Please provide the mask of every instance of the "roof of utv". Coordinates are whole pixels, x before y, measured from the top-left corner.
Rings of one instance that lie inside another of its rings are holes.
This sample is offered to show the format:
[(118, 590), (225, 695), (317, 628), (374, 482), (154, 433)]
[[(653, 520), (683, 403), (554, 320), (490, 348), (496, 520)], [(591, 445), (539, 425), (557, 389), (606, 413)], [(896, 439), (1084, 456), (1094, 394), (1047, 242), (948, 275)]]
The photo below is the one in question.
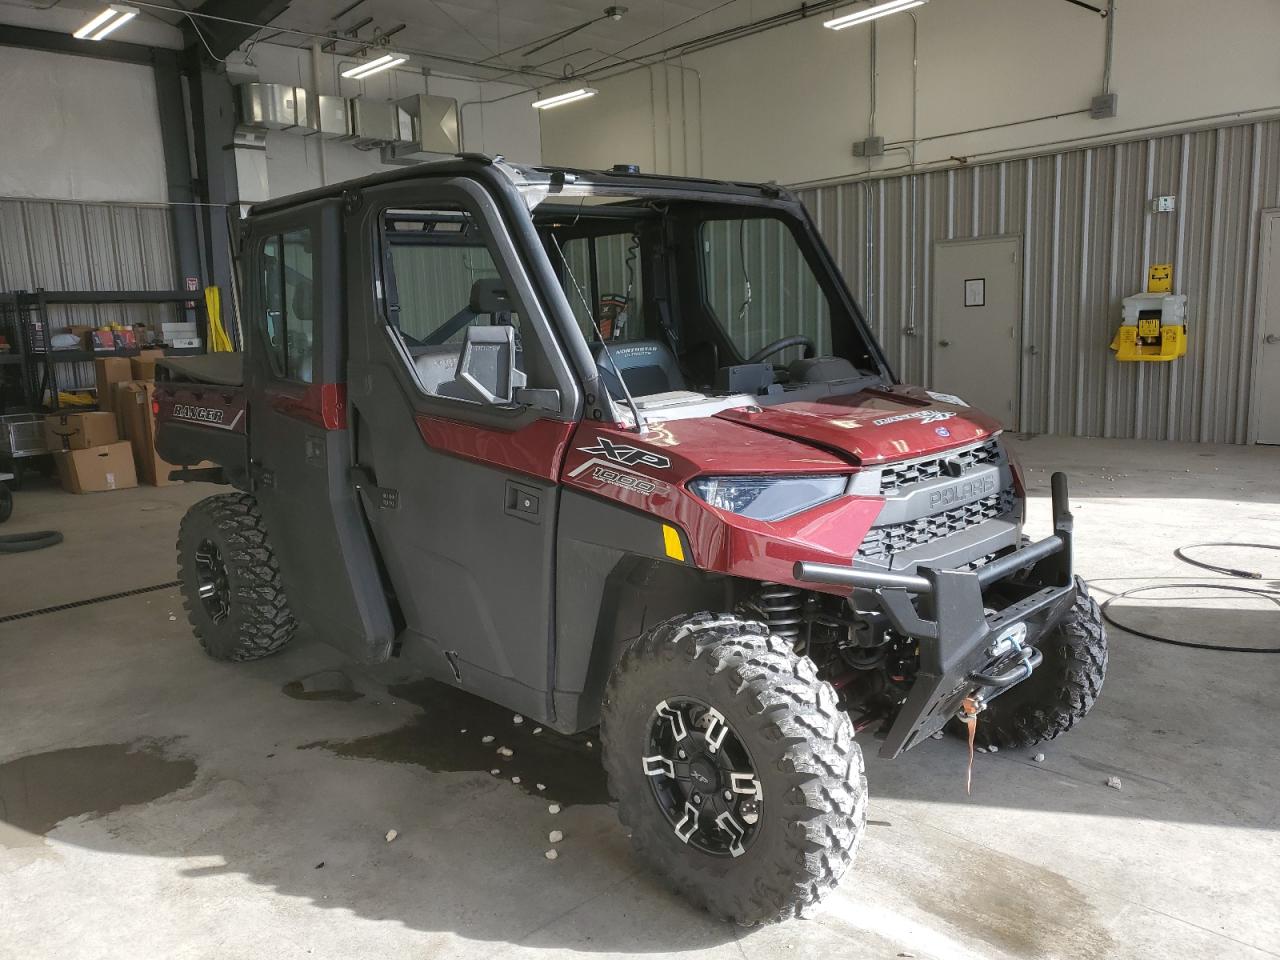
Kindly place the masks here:
[(587, 184), (598, 187), (625, 189), (641, 186), (651, 189), (694, 194), (710, 199), (716, 196), (732, 196), (774, 200), (791, 197), (786, 190), (773, 183), (763, 184), (678, 177), (616, 170), (606, 171), (509, 163), (504, 158), (465, 152), (452, 158), (422, 163), (265, 201), (250, 207), (250, 215), (280, 211), (319, 199), (337, 197), (349, 190), (423, 178), (467, 174), (492, 176), (495, 171), (516, 187), (545, 185), (549, 187), (567, 183)]

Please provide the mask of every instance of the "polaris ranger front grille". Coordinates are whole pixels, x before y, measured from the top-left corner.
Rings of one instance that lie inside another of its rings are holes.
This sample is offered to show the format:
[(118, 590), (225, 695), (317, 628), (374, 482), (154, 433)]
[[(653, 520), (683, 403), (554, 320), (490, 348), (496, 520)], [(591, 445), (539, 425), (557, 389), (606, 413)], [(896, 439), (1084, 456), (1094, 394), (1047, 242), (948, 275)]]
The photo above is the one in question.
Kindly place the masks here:
[(965, 505), (901, 523), (871, 528), (858, 550), (858, 557), (869, 560), (887, 561), (900, 551), (926, 544), (992, 519), (1005, 516), (1014, 510), (1015, 500), (1012, 489), (1007, 489)]
[(998, 462), (1000, 457), (999, 440), (992, 438), (979, 445), (962, 450), (949, 452), (945, 455), (902, 464), (892, 464), (882, 468), (880, 480), (880, 494), (884, 496), (894, 495), (904, 487), (920, 482), (937, 479), (943, 476), (962, 476), (975, 467)]

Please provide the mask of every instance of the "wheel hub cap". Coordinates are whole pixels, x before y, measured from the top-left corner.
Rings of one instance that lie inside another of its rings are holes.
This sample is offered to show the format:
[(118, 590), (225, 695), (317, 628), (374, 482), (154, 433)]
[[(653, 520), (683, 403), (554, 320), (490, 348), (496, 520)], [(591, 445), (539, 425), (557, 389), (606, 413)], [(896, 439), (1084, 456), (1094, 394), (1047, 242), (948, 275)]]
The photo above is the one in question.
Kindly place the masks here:
[(713, 856), (741, 856), (755, 839), (763, 807), (762, 790), (748, 749), (718, 710), (694, 698), (671, 698), (658, 704), (652, 714), (643, 765), (657, 803), (679, 840)]
[(229, 615), (231, 594), (228, 572), (218, 546), (209, 539), (205, 539), (198, 545), (194, 558), (197, 577), (197, 588), (199, 599), (206, 612), (215, 623), (220, 623)]

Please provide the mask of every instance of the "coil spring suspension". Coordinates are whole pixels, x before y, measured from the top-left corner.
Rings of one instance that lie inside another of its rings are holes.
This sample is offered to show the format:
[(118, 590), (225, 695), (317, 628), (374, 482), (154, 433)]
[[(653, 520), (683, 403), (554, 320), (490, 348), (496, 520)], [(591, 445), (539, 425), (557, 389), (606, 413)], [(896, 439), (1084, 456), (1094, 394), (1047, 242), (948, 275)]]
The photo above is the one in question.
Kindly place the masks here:
[(770, 582), (763, 584), (762, 588), (755, 596), (756, 605), (774, 634), (793, 641), (799, 636), (800, 628), (804, 621), (802, 614), (802, 595), (800, 589)]

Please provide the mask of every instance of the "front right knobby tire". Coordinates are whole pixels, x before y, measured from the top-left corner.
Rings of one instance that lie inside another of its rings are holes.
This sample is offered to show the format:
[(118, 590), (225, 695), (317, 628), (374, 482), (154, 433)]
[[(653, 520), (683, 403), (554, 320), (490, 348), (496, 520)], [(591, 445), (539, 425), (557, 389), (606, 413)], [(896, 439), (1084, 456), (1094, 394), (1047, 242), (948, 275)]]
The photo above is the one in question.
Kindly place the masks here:
[[(266, 528), (254, 498), (248, 493), (231, 493), (211, 496), (193, 505), (181, 521), (177, 550), (184, 607), (197, 639), (211, 659), (231, 661), (256, 660), (276, 652), (291, 640), (297, 626), (281, 582), (279, 567), (268, 540)], [(199, 593), (201, 574), (196, 554), (206, 542), (216, 548), (225, 570), (228, 589), (225, 615), (214, 616)]]
[[(849, 717), (839, 709), (836, 692), (817, 676), (814, 665), (761, 623), (726, 614), (701, 613), (667, 620), (641, 636), (625, 651), (610, 678), (602, 711), (601, 731), (610, 792), (618, 800), (620, 820), (631, 829), (631, 842), (641, 858), (671, 879), (682, 896), (718, 917), (751, 926), (796, 916), (830, 892), (853, 861), (865, 827), (867, 787), (862, 757)], [(697, 698), (720, 711), (752, 757), (762, 789), (762, 814), (751, 845), (738, 857), (715, 856), (682, 842), (659, 806), (641, 760), (658, 703), (680, 696)]]

